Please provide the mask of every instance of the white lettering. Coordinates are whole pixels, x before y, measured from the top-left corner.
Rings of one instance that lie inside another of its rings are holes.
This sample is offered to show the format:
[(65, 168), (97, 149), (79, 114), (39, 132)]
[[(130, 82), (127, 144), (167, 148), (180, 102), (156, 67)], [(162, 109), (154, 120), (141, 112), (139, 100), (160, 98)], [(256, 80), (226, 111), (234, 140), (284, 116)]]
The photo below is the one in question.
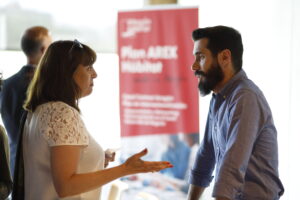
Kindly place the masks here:
[(177, 59), (177, 51), (178, 47), (176, 46), (151, 46), (148, 48), (147, 57), (147, 58), (152, 59)]
[(140, 100), (147, 101), (157, 101), (170, 102), (174, 100), (174, 96), (168, 95), (155, 95), (139, 94), (130, 94), (124, 93), (122, 96), (123, 99), (126, 100), (138, 100), (142, 101)]
[(121, 63), (121, 69), (122, 73), (157, 73), (161, 73), (162, 71), (163, 66), (161, 62), (157, 62), (139, 61), (124, 61), (122, 62)]
[(130, 46), (125, 46), (121, 48), (121, 56), (124, 60), (126, 58), (135, 59), (144, 59), (146, 57), (146, 53), (144, 49), (134, 49)]
[(124, 111), (122, 115), (123, 121), (126, 124), (135, 124), (139, 125), (159, 127), (160, 126), (166, 126), (170, 122), (176, 122), (180, 116), (183, 110), (187, 109), (187, 104), (180, 102), (174, 102), (174, 96), (170, 95), (150, 94), (141, 94), (137, 93), (133, 94), (124, 93), (122, 96), (122, 106), (124, 107)]
[(124, 59), (147, 59), (145, 58), (152, 59), (176, 59), (178, 58), (177, 51), (178, 47), (176, 46), (150, 46), (147, 51), (147, 54), (145, 49), (135, 49), (131, 47), (133, 46), (123, 46), (121, 49), (121, 58)]

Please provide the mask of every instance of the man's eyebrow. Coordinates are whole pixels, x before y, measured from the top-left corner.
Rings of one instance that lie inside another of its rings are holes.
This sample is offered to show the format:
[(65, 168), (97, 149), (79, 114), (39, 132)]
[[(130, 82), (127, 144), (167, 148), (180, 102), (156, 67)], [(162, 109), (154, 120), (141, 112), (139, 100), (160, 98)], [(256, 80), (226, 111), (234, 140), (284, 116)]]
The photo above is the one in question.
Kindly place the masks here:
[(200, 50), (199, 50), (195, 52), (194, 53), (195, 57), (196, 56), (204, 53)]

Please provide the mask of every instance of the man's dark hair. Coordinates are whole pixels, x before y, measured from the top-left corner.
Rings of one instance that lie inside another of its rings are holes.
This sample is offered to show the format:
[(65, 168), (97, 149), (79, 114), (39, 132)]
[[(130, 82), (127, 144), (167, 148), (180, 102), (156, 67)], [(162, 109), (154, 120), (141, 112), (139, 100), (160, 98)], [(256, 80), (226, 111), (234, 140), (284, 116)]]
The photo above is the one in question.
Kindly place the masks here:
[(39, 51), (43, 44), (43, 41), (44, 37), (48, 35), (48, 29), (44, 28), (46, 27), (39, 26), (35, 26), (26, 30), (21, 39), (21, 48), (27, 57), (35, 56)]
[(208, 43), (207, 48), (212, 52), (213, 56), (217, 56), (217, 54), (223, 50), (227, 49), (231, 51), (232, 59), (234, 68), (236, 73), (242, 68), (242, 67), (243, 46), (242, 41), (241, 34), (236, 30), (230, 27), (222, 26), (216, 26), (212, 27), (200, 28), (193, 31), (192, 36), (193, 40), (196, 41), (203, 38), (207, 38), (208, 39)]

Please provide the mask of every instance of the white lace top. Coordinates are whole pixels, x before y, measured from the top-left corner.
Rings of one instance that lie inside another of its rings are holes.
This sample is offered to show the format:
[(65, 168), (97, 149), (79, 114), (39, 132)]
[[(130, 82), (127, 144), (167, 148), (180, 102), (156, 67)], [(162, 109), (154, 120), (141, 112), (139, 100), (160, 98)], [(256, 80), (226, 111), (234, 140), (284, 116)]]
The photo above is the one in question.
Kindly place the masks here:
[[(25, 124), (23, 138), (23, 150), (25, 173), (25, 200), (55, 200), (60, 199), (57, 194), (54, 187), (51, 174), (50, 157), (50, 148), (54, 146), (67, 145), (83, 145), (84, 147), (81, 153), (78, 165), (77, 173), (83, 173), (92, 172), (104, 168), (104, 153), (102, 149), (95, 141), (88, 132), (77, 110), (62, 102), (50, 102), (38, 106), (34, 113), (28, 113), (27, 119)], [(63, 199), (82, 200), (100, 200), (101, 190), (100, 188), (89, 192)]]

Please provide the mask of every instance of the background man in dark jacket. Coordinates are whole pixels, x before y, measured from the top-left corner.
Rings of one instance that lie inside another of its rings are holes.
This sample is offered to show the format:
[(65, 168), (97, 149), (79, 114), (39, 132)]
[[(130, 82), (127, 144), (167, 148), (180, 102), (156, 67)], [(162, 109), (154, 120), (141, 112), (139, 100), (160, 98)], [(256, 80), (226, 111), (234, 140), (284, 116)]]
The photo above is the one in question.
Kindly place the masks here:
[(40, 26), (35, 26), (26, 30), (22, 37), (21, 42), (21, 47), (23, 51), (27, 58), (27, 64), (21, 68), (19, 72), (10, 77), (3, 82), (3, 86), (0, 97), (0, 102), (1, 116), (6, 130), (9, 137), (10, 157), (10, 170), (12, 175), (14, 172), (14, 167), (15, 163), (16, 151), (17, 146), (19, 137), (18, 135), (20, 120), (23, 113), (23, 103), (26, 98), (26, 94), (27, 88), (33, 76), (35, 68), (39, 62), (43, 54), (48, 47), (52, 41), (50, 34), (47, 28)]

